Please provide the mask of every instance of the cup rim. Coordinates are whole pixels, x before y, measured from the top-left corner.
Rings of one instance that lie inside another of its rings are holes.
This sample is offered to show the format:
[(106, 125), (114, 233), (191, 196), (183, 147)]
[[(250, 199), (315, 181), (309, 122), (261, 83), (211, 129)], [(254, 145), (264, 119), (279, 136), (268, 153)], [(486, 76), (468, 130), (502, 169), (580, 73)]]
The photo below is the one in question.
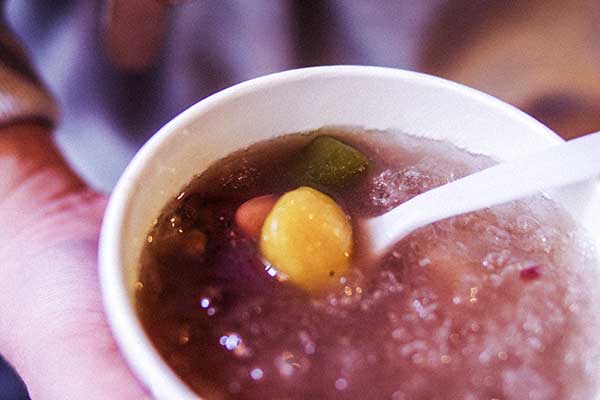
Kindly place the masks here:
[(483, 92), (449, 80), (418, 72), (385, 67), (339, 65), (294, 69), (263, 76), (231, 86), (196, 103), (175, 117), (156, 132), (137, 152), (120, 177), (110, 197), (102, 224), (99, 243), (99, 277), (106, 316), (117, 344), (127, 363), (138, 379), (158, 398), (199, 399), (199, 395), (195, 394), (171, 369), (158, 353), (142, 328), (125, 283), (121, 247), (123, 228), (134, 190), (142, 172), (149, 166), (149, 160), (160, 154), (165, 143), (169, 138), (204, 113), (208, 113), (222, 104), (244, 96), (256, 90), (263, 90), (283, 84), (306, 79), (343, 77), (400, 79), (418, 81), (420, 85), (438, 87), (453, 91), (474, 101), (483, 103), (508, 118), (519, 121), (549, 145), (564, 142), (559, 136), (537, 120), (515, 107)]

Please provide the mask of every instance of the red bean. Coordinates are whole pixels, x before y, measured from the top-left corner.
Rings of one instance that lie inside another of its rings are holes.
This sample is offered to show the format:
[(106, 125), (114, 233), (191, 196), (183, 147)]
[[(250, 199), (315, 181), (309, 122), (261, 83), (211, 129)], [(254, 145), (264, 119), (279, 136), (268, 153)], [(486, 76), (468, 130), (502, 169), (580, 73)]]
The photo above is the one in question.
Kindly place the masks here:
[(264, 195), (258, 197), (252, 198), (241, 205), (236, 212), (235, 219), (236, 223), (242, 231), (256, 241), (260, 236), (261, 228), (267, 216), (277, 201), (277, 197), (273, 195)]
[(538, 265), (534, 265), (529, 267), (528, 267), (520, 271), (520, 278), (525, 281), (529, 281), (537, 279), (541, 276), (542, 272), (542, 266)]

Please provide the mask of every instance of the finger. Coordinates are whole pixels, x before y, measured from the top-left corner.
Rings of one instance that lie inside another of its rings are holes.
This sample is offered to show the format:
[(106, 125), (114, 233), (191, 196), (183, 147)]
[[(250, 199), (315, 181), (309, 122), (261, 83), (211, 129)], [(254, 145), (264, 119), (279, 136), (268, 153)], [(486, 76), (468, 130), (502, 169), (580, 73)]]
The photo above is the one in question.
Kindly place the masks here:
[(113, 65), (120, 69), (129, 70), (138, 70), (150, 65), (155, 61), (159, 52), (164, 34), (166, 30), (168, 5), (176, 3), (172, 1), (142, 0), (107, 0), (104, 16), (104, 32), (103, 36), (104, 46), (107, 56)]

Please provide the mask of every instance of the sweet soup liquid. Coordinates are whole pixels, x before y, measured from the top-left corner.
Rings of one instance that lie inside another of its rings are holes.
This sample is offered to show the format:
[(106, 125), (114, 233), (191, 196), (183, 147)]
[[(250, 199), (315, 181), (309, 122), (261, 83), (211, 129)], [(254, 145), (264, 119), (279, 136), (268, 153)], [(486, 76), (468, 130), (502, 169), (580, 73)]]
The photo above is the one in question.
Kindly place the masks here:
[(596, 388), (596, 370), (599, 358), (597, 304), (593, 290), (597, 282), (598, 260), (563, 211), (542, 196), (445, 220), (419, 230), (401, 241), (378, 265), (354, 265), (347, 276), (336, 277), (336, 284), (322, 295), (312, 295), (279, 278), (276, 270), (264, 267), (255, 242), (243, 235), (235, 225), (234, 212), (243, 202), (255, 196), (282, 193), (296, 188), (285, 174), (291, 160), (315, 134), (334, 135), (366, 154), (371, 162), (367, 174), (347, 190), (325, 192), (334, 198), (351, 217), (377, 215), (424, 191), (493, 164), (487, 158), (466, 153), (446, 143), (376, 132), (356, 136), (352, 131), (329, 129), (306, 135), (291, 135), (254, 146), (220, 161), (196, 179), (164, 209), (146, 240), (137, 295), (137, 308), (145, 330), (164, 359), (182, 379), (200, 395), (216, 399), (390, 399), (395, 400), (474, 399), (592, 399)]

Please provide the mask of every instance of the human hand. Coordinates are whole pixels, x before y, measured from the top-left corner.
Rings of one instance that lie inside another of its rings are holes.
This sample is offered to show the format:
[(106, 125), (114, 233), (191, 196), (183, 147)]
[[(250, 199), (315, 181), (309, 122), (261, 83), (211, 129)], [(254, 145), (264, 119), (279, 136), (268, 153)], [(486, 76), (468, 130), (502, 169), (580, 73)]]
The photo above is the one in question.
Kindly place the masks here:
[(106, 201), (105, 197), (87, 188), (69, 168), (56, 149), (46, 129), (32, 124), (0, 129), (0, 250), (2, 289), (0, 293), (0, 350), (23, 378), (33, 399), (140, 399), (147, 396), (131, 374), (120, 355), (109, 329), (103, 310), (97, 274), (97, 244), (99, 227)]

